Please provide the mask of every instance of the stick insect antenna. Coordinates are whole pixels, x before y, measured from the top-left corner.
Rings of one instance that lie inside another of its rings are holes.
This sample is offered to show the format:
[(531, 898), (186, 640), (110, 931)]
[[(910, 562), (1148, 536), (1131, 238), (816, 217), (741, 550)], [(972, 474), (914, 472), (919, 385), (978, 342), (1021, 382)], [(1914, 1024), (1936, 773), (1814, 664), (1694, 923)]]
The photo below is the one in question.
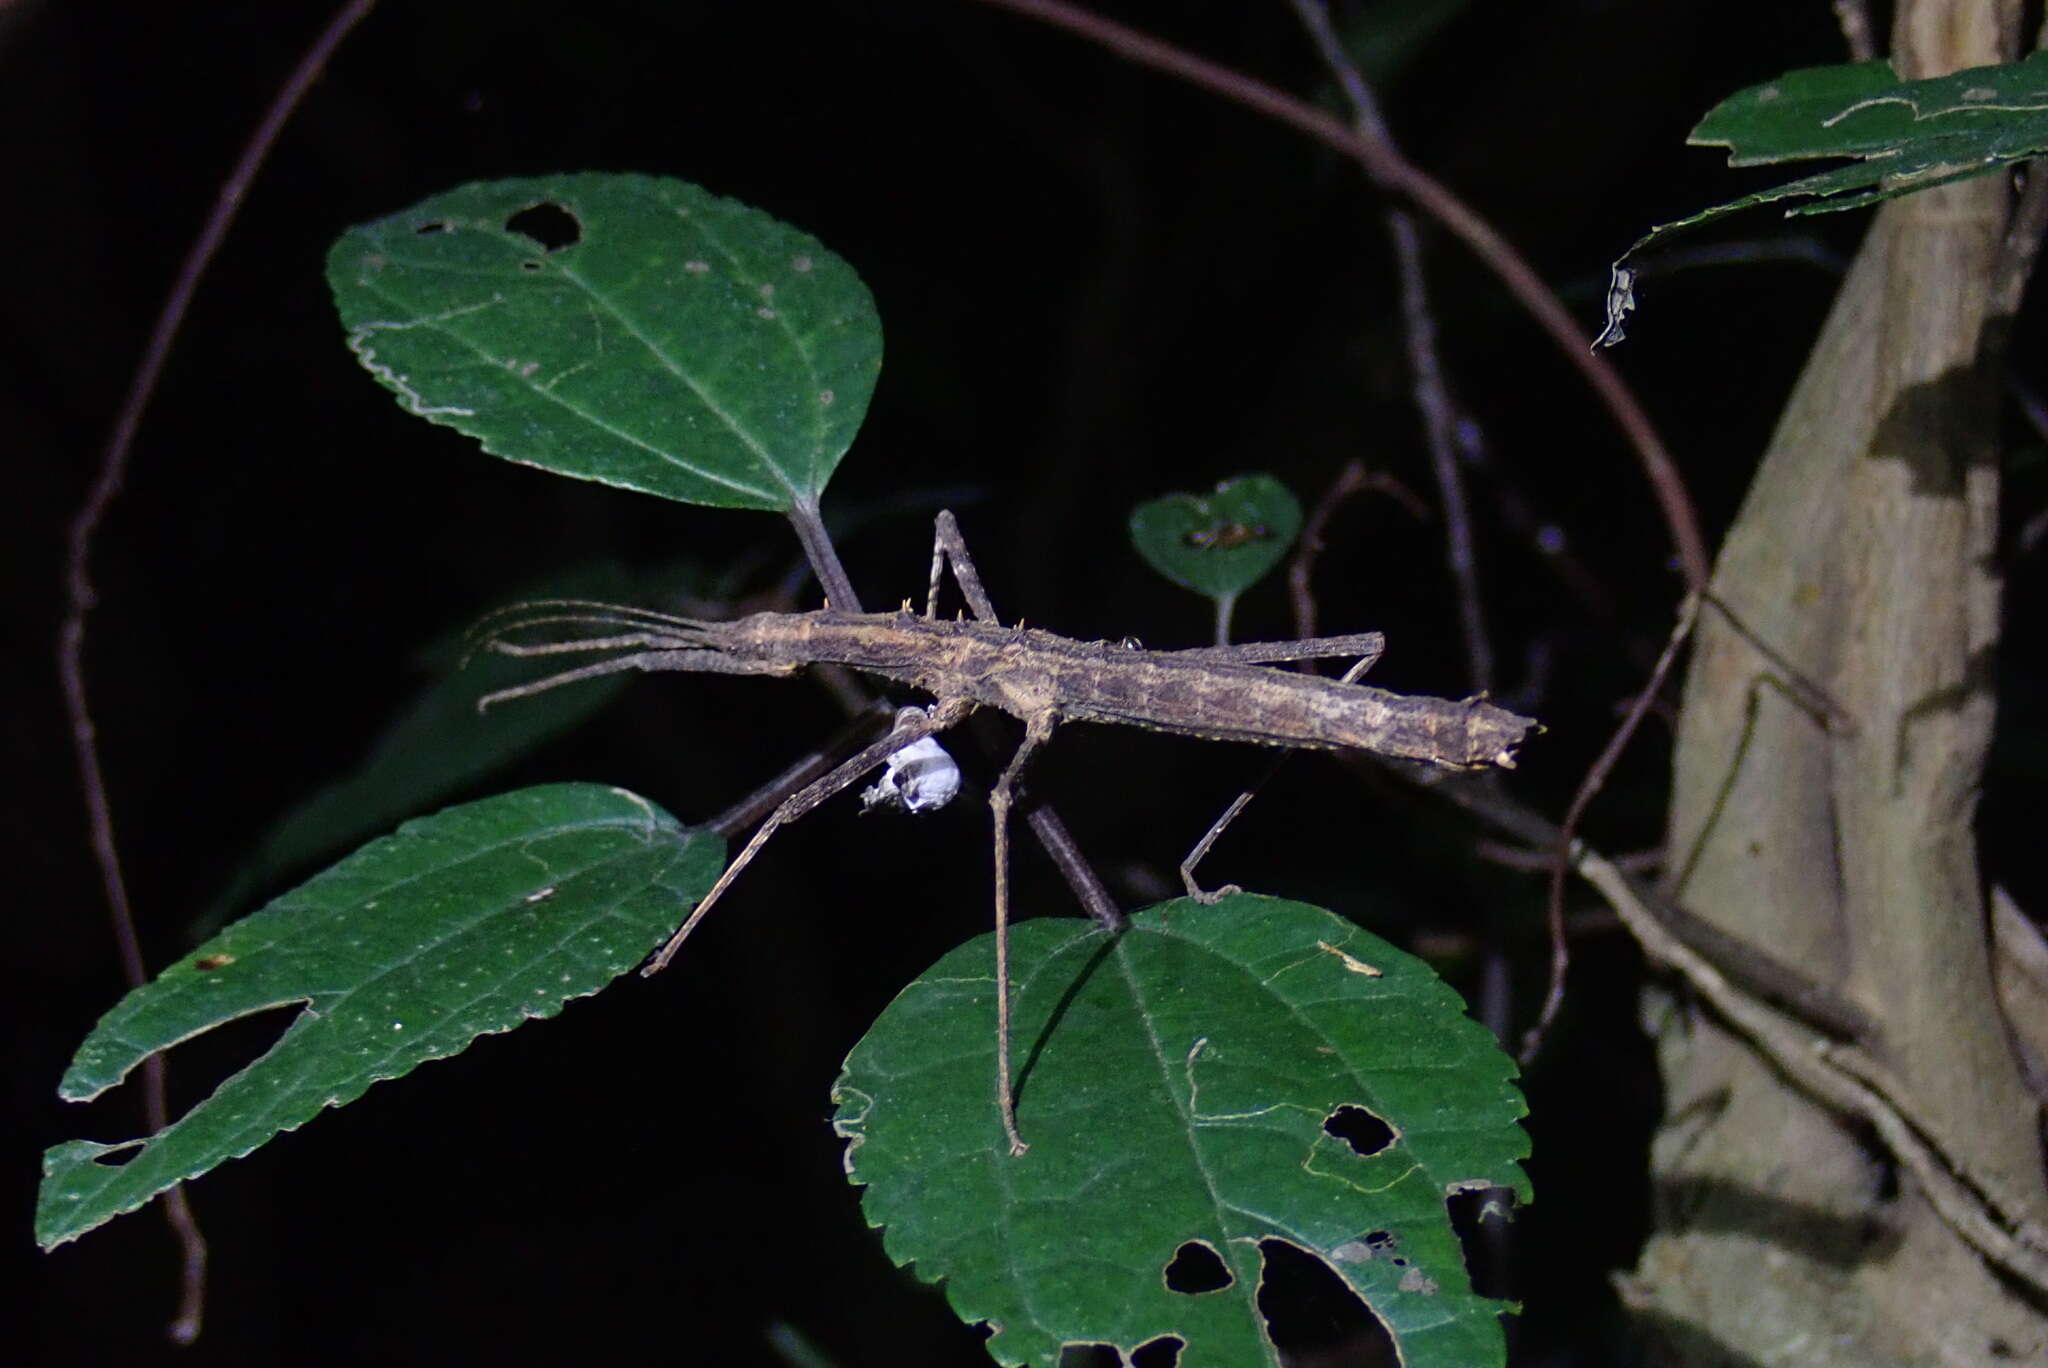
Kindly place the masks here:
[(495, 609), (472, 625), (465, 634), (464, 666), (480, 650), (498, 649), (506, 634), (540, 626), (580, 625), (624, 628), (661, 636), (692, 639), (688, 644), (702, 644), (696, 639), (715, 624), (663, 614), (630, 606), (572, 599), (532, 600)]
[[(495, 691), (479, 698), (477, 706), (480, 713), (500, 703), (536, 695), (570, 683), (633, 670), (649, 671), (682, 670), (730, 673), (764, 673), (787, 672), (768, 669), (746, 671), (732, 669), (732, 660), (714, 651), (670, 648), (637, 652), (546, 676), (539, 680)], [(537, 648), (504, 652), (512, 655), (547, 654), (551, 652)]]
[(572, 610), (589, 614), (594, 620), (634, 621), (646, 626), (685, 629), (701, 628), (707, 625), (703, 620), (670, 614), (640, 606), (577, 598), (548, 598), (522, 601), (495, 609), (484, 615), (471, 629), (470, 635), (491, 634), (505, 629), (500, 620), (540, 610)]

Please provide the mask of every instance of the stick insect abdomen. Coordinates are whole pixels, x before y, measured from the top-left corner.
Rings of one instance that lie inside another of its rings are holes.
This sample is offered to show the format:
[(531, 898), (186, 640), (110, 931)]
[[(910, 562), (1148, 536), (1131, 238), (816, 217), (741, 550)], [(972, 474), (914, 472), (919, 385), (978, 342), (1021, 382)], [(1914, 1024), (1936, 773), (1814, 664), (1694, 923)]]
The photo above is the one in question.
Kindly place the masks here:
[(940, 697), (961, 698), (1027, 720), (1044, 712), (1065, 720), (1127, 725), (1203, 738), (1298, 748), (1371, 750), (1457, 769), (1512, 765), (1513, 751), (1535, 722), (1476, 698), (1457, 702), (1409, 696), (1286, 670), (1220, 663), (1211, 652), (1154, 652), (971, 621), (936, 621), (907, 614), (761, 614), (730, 625), (719, 647), (736, 656), (765, 662), (834, 663), (904, 683)]
[(1073, 662), (1083, 677), (1064, 681), (1065, 718), (1137, 726), (1214, 739), (1306, 749), (1363, 750), (1425, 761), (1453, 769), (1512, 766), (1514, 750), (1535, 722), (1476, 698), (1457, 702), (1401, 695), (1323, 677), (1261, 667), (1176, 662), (1172, 653), (1133, 652), (1113, 670), (1085, 680), (1085, 662)]

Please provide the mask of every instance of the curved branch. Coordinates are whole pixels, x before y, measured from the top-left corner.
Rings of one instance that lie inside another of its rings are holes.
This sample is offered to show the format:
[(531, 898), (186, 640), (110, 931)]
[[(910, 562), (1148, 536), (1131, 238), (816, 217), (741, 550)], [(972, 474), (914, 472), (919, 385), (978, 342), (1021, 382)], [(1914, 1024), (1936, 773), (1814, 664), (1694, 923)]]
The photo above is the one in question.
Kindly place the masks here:
[(1710, 575), (1709, 559), (1694, 509), (1678, 470), (1650, 420), (1616, 370), (1605, 358), (1589, 350), (1580, 326), (1511, 243), (1444, 186), (1405, 159), (1389, 141), (1360, 136), (1335, 117), (1266, 84), (1061, 0), (980, 0), (1075, 33), (1132, 62), (1170, 74), (1298, 130), (1357, 161), (1375, 184), (1408, 200), (1466, 244), (1580, 372), (1638, 456), (1662, 514), (1689, 590), (1705, 590)]

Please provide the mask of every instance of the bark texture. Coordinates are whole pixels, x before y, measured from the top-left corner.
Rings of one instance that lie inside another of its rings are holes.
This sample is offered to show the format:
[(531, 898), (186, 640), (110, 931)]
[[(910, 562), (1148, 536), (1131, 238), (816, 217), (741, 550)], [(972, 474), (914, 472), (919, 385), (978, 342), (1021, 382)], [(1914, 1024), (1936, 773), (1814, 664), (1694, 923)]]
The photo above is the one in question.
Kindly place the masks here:
[[(1884, 1025), (1873, 1048), (1903, 1079), (1918, 1109), (2014, 1209), (2038, 1219), (2047, 1203), (2034, 1099), (2015, 1059), (1993, 985), (1990, 926), (1971, 824), (1993, 718), (1992, 663), (1998, 629), (1995, 335), (1991, 282), (2007, 223), (2006, 179), (1989, 177), (1888, 202), (1879, 210), (1715, 566), (1714, 589), (1734, 620), (1703, 610), (1679, 728), (1670, 834), (1674, 895), (1687, 909), (1776, 952), (1858, 1002)], [(1902, 1365), (2048, 1362), (2048, 1321), (1995, 1277), (1865, 1138), (1791, 1088), (1719, 1024), (1667, 998), (1649, 1004), (1668, 1087), (1667, 1114), (1653, 1151), (1659, 1229), (1623, 1290), (1674, 1362), (1696, 1365)], [(1902, 77), (1925, 77), (2013, 56), (2015, 7), (1986, 0), (1905, 0), (1895, 17), (1894, 52)], [(1831, 721), (1799, 678), (1819, 688), (1841, 715)]]

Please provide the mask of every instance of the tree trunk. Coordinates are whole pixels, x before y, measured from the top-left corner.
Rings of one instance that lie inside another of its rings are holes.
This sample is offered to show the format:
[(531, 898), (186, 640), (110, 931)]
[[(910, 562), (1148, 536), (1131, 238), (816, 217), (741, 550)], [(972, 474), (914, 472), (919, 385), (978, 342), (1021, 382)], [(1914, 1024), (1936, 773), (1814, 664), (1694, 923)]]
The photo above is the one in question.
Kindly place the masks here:
[[(2029, 1217), (2048, 1210), (2034, 1100), (2015, 1061), (1993, 989), (1989, 923), (1971, 823), (1993, 716), (1993, 654), (1998, 633), (1996, 379), (1991, 283), (2008, 216), (2005, 178), (1990, 176), (1888, 202), (1879, 210), (1717, 561), (1713, 588), (1730, 615), (1703, 609), (1678, 732), (1670, 839), (1673, 894), (1686, 908), (1787, 959), (1863, 1005), (1884, 1028), (1872, 1047), (1943, 1130), (1940, 1138)], [(1623, 1289), (1653, 1334), (1684, 1364), (1886, 1365), (2048, 1361), (2048, 1324), (1962, 1244), (1874, 1143), (1793, 1089), (1715, 1021), (1665, 996), (1649, 1005), (1669, 1094), (1653, 1156), (1659, 1228)], [(1981, 0), (1903, 0), (1892, 35), (1900, 75), (1913, 79), (2012, 57), (2018, 6)], [(1832, 722), (1801, 681), (1825, 692)]]

